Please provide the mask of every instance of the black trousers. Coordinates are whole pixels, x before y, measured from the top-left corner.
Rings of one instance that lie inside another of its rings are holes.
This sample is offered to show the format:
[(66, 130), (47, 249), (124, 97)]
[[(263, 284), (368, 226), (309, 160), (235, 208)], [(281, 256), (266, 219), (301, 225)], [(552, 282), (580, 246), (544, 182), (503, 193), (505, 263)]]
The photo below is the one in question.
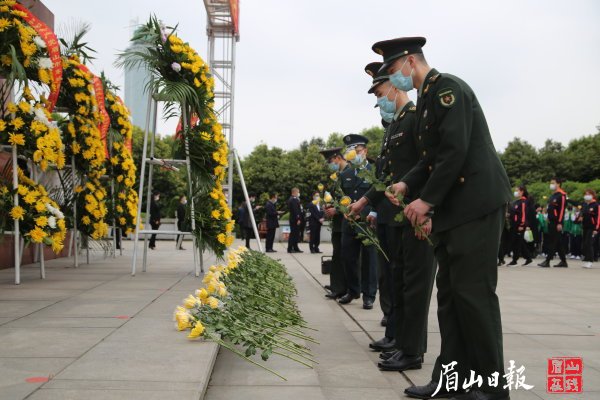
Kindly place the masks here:
[(310, 235), (309, 248), (311, 251), (319, 251), (320, 239), (321, 228), (321, 224), (317, 223), (311, 223), (309, 227), (310, 231)]
[(557, 226), (555, 222), (550, 221), (549, 223), (547, 236), (548, 242), (548, 251), (546, 260), (549, 262), (553, 259), (555, 252), (558, 252), (559, 257), (561, 261), (566, 262), (564, 241), (562, 232), (557, 232)]
[(266, 250), (273, 250), (273, 246), (276, 230), (278, 228), (269, 228), (267, 229), (266, 238)]
[(510, 235), (511, 239), (511, 243), (512, 259), (515, 263), (521, 256), (527, 260), (530, 260), (531, 258), (530, 250), (527, 243), (524, 239), (524, 231), (520, 231), (516, 228), (511, 228)]
[(299, 227), (295, 221), (290, 221), (290, 233), (288, 239), (288, 246), (287, 251), (299, 250), (298, 244), (299, 240), (300, 231)]
[[(149, 245), (149, 247), (155, 247), (156, 243), (156, 234), (152, 234), (150, 238)], [(151, 226), (152, 230), (158, 230), (160, 225), (161, 224), (153, 224), (151, 221)]]
[[(387, 260), (379, 251), (378, 254), (378, 265), (377, 271), (379, 295), (379, 303), (384, 315), (388, 317), (388, 321), (392, 312), (393, 302), (393, 287), (392, 270), (393, 258), (390, 249), (394, 248), (398, 245), (394, 241), (394, 228), (388, 224), (381, 223), (377, 225), (377, 235), (381, 246), (388, 258)], [(392, 324), (388, 324), (390, 327)], [(388, 337), (394, 337), (392, 335)]]
[(254, 232), (252, 227), (244, 227), (245, 246), (249, 249), (250, 249), (250, 241), (255, 237)]
[(364, 246), (361, 240), (348, 224), (344, 219), (342, 231), (342, 251), (347, 289), (347, 293), (358, 297), (362, 291), (364, 299), (374, 300), (377, 292), (376, 260), (377, 256), (375, 252), (377, 251), (374, 246)]
[(582, 235), (578, 235), (572, 234), (570, 236), (570, 254), (573, 256), (581, 256), (582, 254)]
[[(176, 237), (176, 248), (178, 249), (182, 246), (183, 238), (184, 240), (184, 235), (179, 235), (179, 233)], [(185, 228), (184, 223), (183, 221), (178, 221), (177, 224), (177, 230), (183, 232)]]
[[(496, 261), (505, 212), (505, 206), (475, 220), (463, 224), (447, 231), (435, 233), (433, 237), (435, 245), (435, 255), (439, 265), (437, 280), (438, 318), (441, 337), (441, 351), (436, 361), (432, 375), (432, 380), (438, 382), (441, 376), (442, 364), (447, 365), (455, 361), (457, 364), (454, 369), (458, 374), (458, 381), (462, 382), (470, 376), (470, 370), (484, 377), (481, 391), (509, 393), (506, 389), (501, 389), (505, 385), (502, 328), (499, 302), (496, 292), (498, 270)], [(490, 386), (486, 378), (496, 371), (499, 375), (498, 387)]]
[(594, 239), (593, 232), (594, 232), (593, 228), (583, 228), (583, 261), (590, 262), (594, 262)]
[(342, 231), (332, 231), (332, 248), (333, 246), (332, 262), (330, 274), (330, 281), (331, 291), (336, 294), (345, 294), (347, 291), (347, 287), (342, 254)]

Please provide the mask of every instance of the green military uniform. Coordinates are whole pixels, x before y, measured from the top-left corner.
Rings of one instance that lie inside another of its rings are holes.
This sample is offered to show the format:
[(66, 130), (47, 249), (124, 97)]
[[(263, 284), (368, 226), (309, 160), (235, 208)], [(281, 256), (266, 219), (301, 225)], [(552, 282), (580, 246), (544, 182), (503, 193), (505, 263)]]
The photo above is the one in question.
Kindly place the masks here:
[[(344, 218), (342, 214), (336, 212), (331, 219), (331, 240), (333, 249), (331, 270), (330, 271), (330, 289), (332, 294), (332, 298), (343, 295), (347, 292), (347, 289), (341, 251), (342, 229), (342, 222)], [(341, 147), (322, 150), (321, 153), (327, 162), (332, 157), (339, 154), (342, 149)], [(330, 191), (331, 195), (335, 196), (338, 191), (339, 185), (339, 179), (333, 183), (333, 187)], [(350, 168), (348, 165), (346, 168)]]
[[(408, 187), (409, 195), (413, 189), (422, 187), (419, 198), (433, 207), (433, 238), (435, 245), (435, 255), (439, 264), (437, 279), (438, 317), (442, 341), (441, 350), (432, 374), (432, 381), (438, 381), (442, 375), (442, 364), (447, 365), (455, 361), (460, 381), (469, 377), (470, 369), (483, 376), (490, 376), (496, 372), (501, 376), (496, 387), (490, 385), (488, 380), (484, 379), (481, 392), (507, 394), (507, 390), (502, 388), (504, 371), (501, 318), (498, 298), (495, 291), (497, 283), (497, 256), (506, 207), (512, 196), (509, 180), (495, 150), (483, 112), (472, 89), (461, 79), (449, 74), (441, 74), (432, 68), (426, 76), (419, 90), (417, 110), (416, 144), (420, 159), (417, 165), (401, 179)], [(421, 53), (425, 38), (404, 38), (376, 43), (372, 49), (385, 57), (383, 69), (387, 69), (397, 58), (410, 54)]]
[[(383, 204), (392, 210), (386, 230), (391, 259), (394, 261), (393, 274), (394, 311), (393, 315), (396, 346), (406, 356), (420, 356), (426, 352), (427, 344), (427, 325), (429, 306), (435, 273), (435, 264), (432, 247), (426, 241), (418, 239), (412, 226), (405, 220), (401, 222), (395, 221), (395, 216), (402, 210), (392, 205), (383, 192), (371, 189), (365, 196), (371, 204), (377, 206)], [(392, 181), (398, 181), (416, 165), (419, 159), (415, 144), (416, 106), (409, 101), (403, 108), (397, 111), (392, 122), (386, 131), (379, 159), (382, 165), (381, 175), (390, 177)], [(384, 362), (379, 366), (389, 368), (389, 363)], [(416, 186), (412, 196), (419, 195)]]

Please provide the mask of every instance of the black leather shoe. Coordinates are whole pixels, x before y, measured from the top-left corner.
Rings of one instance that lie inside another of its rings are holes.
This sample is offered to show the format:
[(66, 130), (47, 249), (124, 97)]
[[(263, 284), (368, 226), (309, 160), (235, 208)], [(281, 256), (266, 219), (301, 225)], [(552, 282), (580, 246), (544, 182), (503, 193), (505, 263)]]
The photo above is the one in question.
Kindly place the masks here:
[(539, 267), (548, 268), (550, 267), (549, 263), (550, 262), (546, 260), (544, 261), (543, 262), (538, 264)]
[(568, 266), (567, 262), (565, 261), (561, 261), (561, 262), (555, 265), (554, 264), (554, 268), (567, 268)]
[(517, 262), (515, 260), (513, 260), (507, 265), (512, 266), (518, 265), (517, 264)]
[(522, 265), (525, 266), (530, 264), (534, 261), (532, 259), (527, 259), (525, 263)]
[(368, 310), (373, 309), (373, 301), (369, 299), (365, 300), (363, 300), (363, 309), (367, 309)]
[(324, 287), (323, 285), (324, 289), (331, 291), (331, 286), (329, 285), (324, 285)]
[(318, 249), (317, 250), (316, 248), (315, 253), (320, 254), (324, 253)]
[(505, 261), (503, 260), (499, 260), (498, 264), (496, 265), (501, 266), (505, 264)]
[(408, 396), (413, 398), (424, 399), (430, 399), (447, 398), (458, 395), (463, 392), (449, 392), (445, 389), (445, 385), (442, 385), (440, 389), (434, 397), (433, 394), (437, 389), (438, 383), (431, 380), (427, 385), (421, 386), (413, 386), (405, 389), (404, 393)]
[(381, 352), (386, 351), (390, 351), (394, 349), (396, 344), (395, 339), (386, 337), (385, 337), (381, 339), (373, 342), (369, 344), (369, 348), (373, 349), (372, 350)]
[(336, 299), (340, 298), (344, 295), (335, 293), (332, 292), (330, 292), (324, 295), (326, 296), (324, 297), (335, 300)]
[(276, 251), (272, 249), (269, 249), (265, 251), (268, 253), (276, 253)]
[(384, 315), (380, 323), (383, 327), (387, 326), (388, 318), (388, 316), (386, 315)]
[(296, 249), (292, 252), (297, 253), (303, 253), (303, 251), (299, 249)]
[(348, 293), (344, 295), (337, 301), (341, 304), (348, 304), (353, 300), (357, 299), (361, 296), (357, 295), (352, 295), (349, 293)]
[(476, 389), (470, 391), (467, 393), (453, 396), (450, 400), (510, 400), (510, 396), (506, 393), (486, 393)]
[(379, 362), (378, 365), (379, 368), (384, 371), (397, 371), (399, 372), (407, 370), (422, 369), (422, 356), (410, 356), (398, 353), (386, 360)]
[(380, 353), (379, 358), (383, 360), (387, 360), (394, 356), (397, 353), (402, 352), (399, 350), (391, 350), (393, 351), (389, 351)]

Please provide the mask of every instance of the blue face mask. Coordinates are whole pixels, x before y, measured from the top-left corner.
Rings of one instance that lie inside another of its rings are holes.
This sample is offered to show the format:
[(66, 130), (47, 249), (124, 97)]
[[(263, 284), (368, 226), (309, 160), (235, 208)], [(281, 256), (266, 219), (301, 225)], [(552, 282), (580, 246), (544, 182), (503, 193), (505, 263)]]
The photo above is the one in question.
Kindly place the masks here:
[(380, 114), (383, 120), (388, 123), (391, 123), (395, 114), (395, 112), (386, 112), (382, 109), (380, 109)]
[(402, 73), (402, 69), (406, 63), (407, 58), (401, 68), (393, 74), (389, 75), (389, 79), (392, 85), (398, 89), (404, 91), (409, 91), (414, 88), (413, 84), (412, 73), (412, 69), (409, 76), (404, 76)]
[(335, 163), (332, 162), (328, 164), (329, 169), (333, 171), (338, 171), (339, 169), (339, 165)]
[(351, 161), (353, 164), (358, 165), (362, 164), (364, 160), (364, 156), (361, 154), (357, 154), (355, 158)]
[[(392, 88), (391, 86), (387, 93), (385, 96), (379, 97), (377, 99), (377, 103), (381, 111), (394, 114), (396, 111), (396, 99), (394, 99), (394, 101), (388, 99), (388, 96), (389, 92)], [(396, 97), (397, 99), (397, 95), (396, 93)]]

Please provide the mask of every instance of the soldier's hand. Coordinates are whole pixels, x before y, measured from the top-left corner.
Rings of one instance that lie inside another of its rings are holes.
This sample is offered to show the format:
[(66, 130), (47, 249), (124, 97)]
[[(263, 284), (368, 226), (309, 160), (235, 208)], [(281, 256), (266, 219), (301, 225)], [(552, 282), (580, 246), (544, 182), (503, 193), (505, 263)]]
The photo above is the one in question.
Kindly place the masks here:
[(562, 224), (557, 224), (556, 228), (558, 232), (562, 232), (563, 229)]
[(377, 223), (377, 218), (375, 216), (371, 215), (367, 216), (367, 221), (370, 225), (371, 228), (375, 228)]
[(360, 214), (368, 202), (366, 198), (362, 197), (357, 201), (349, 205), (348, 208), (349, 212), (348, 215), (351, 216), (358, 214)]
[(432, 228), (432, 222), (430, 218), (429, 218), (426, 223), (424, 223), (421, 227), (421, 231), (415, 231), (415, 234), (419, 240), (426, 240), (429, 235), (430, 235)]
[(325, 214), (328, 216), (326, 217), (332, 218), (336, 213), (336, 211), (334, 207), (330, 207), (325, 209)]
[(427, 213), (429, 212), (431, 207), (426, 203), (420, 199), (417, 199), (412, 202), (404, 209), (404, 213), (414, 227), (417, 224), (421, 225), (425, 223), (428, 218)]

